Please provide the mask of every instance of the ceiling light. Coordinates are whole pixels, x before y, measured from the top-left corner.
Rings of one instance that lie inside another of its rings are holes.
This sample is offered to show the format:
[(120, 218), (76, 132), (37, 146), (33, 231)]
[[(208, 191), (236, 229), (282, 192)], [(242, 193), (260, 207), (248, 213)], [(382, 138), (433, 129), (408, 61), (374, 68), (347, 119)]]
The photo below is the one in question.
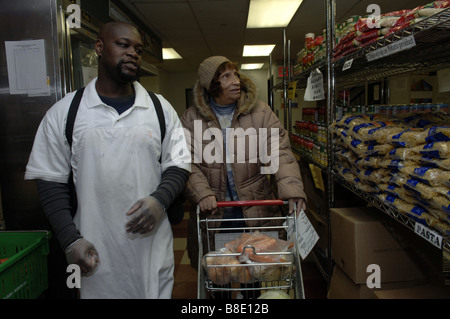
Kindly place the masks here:
[(182, 57), (172, 48), (163, 48), (163, 58), (164, 60), (175, 59), (182, 59)]
[(251, 63), (247, 64), (242, 64), (241, 67), (242, 70), (254, 70), (261, 69), (263, 67), (264, 63)]
[(244, 57), (255, 56), (269, 56), (275, 46), (274, 44), (269, 44), (271, 45), (244, 45), (243, 55)]
[(247, 28), (265, 28), (286, 27), (299, 7), (303, 0), (250, 0), (249, 13), (247, 23)]

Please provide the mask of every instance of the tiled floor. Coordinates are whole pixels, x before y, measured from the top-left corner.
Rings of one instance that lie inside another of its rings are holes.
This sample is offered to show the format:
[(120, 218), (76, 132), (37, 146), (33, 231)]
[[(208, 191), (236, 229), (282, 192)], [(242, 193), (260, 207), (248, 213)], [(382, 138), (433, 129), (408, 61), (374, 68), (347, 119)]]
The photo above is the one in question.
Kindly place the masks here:
[[(187, 222), (188, 214), (186, 213), (185, 219), (179, 224), (172, 227), (174, 235), (175, 270), (174, 271), (175, 281), (172, 295), (173, 299), (197, 299), (197, 283), (198, 281), (197, 270), (191, 267), (186, 248), (187, 244), (186, 238), (187, 234)], [(326, 297), (327, 289), (326, 282), (314, 263), (310, 262), (303, 262), (302, 265), (303, 283), (306, 299), (325, 299)]]
[(173, 299), (197, 299), (197, 271), (190, 264), (190, 262), (186, 248), (187, 246), (187, 223), (188, 213), (186, 213), (185, 218), (181, 223), (172, 227), (174, 238), (174, 248), (175, 268), (174, 272), (175, 282), (172, 295)]

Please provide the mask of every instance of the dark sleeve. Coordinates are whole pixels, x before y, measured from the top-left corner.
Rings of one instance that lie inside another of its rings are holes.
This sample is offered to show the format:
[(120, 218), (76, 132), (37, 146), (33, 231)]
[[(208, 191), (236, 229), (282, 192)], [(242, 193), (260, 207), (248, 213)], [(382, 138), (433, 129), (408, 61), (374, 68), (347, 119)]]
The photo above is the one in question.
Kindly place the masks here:
[(186, 170), (178, 167), (172, 166), (164, 171), (161, 177), (161, 181), (157, 188), (151, 195), (160, 201), (166, 209), (171, 205), (173, 201), (177, 198), (182, 191), (189, 177), (189, 172)]
[(43, 207), (44, 212), (59, 242), (62, 249), (64, 250), (72, 243), (76, 240), (82, 237), (76, 227), (71, 214), (70, 193), (68, 185), (60, 183), (37, 180), (38, 193)]

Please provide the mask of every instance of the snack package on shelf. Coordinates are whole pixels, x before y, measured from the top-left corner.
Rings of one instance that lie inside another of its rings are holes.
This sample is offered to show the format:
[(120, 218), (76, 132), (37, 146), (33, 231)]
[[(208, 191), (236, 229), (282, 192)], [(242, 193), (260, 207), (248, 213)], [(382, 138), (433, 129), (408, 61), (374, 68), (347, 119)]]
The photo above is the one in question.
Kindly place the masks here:
[(391, 206), (400, 212), (427, 226), (431, 226), (431, 220), (435, 218), (424, 209), (419, 206), (416, 206), (404, 200), (390, 195), (385, 193), (381, 193), (383, 194), (378, 195), (379, 199), (388, 205)]
[(372, 169), (367, 169), (363, 170), (357, 169), (356, 175), (360, 180), (364, 182), (369, 183), (376, 185), (379, 183), (388, 183), (391, 177), (390, 174), (390, 170), (379, 168), (381, 169), (370, 170)]
[(415, 152), (422, 155), (422, 156), (434, 158), (439, 159), (445, 159), (450, 157), (450, 142), (446, 141), (447, 142), (432, 142), (424, 145), (420, 145), (413, 148), (414, 152)]
[[(339, 162), (335, 168), (338, 174), (345, 180), (356, 188), (379, 197), (385, 203), (417, 221), (447, 235), (450, 228), (450, 140), (448, 114), (441, 112), (409, 114), (387, 118), (379, 115), (346, 114), (331, 125), (330, 129), (339, 145), (339, 149), (333, 153)], [(380, 149), (382, 145), (386, 150)]]
[(337, 60), (354, 52), (393, 33), (397, 32), (413, 24), (418, 23), (427, 18), (439, 13), (443, 10), (447, 9), (450, 5), (450, 1), (435, 1), (428, 4), (411, 9), (400, 10), (382, 14), (378, 17), (361, 17), (344, 31), (340, 26), (336, 27), (336, 33), (337, 43), (334, 48), (333, 59)]
[(417, 162), (410, 159), (402, 160), (397, 159), (383, 158), (384, 159), (380, 160), (379, 166), (385, 169), (395, 170), (399, 170), (401, 168), (408, 166), (413, 166), (417, 165)]
[(443, 170), (438, 168), (433, 168), (421, 166), (407, 166), (409, 167), (404, 167), (400, 169), (400, 173), (401, 172), (425, 184), (433, 187), (437, 187), (441, 186), (446, 187), (450, 187), (450, 171)]
[(423, 166), (433, 167), (435, 168), (439, 168), (450, 171), (450, 158), (438, 159), (440, 158), (434, 158), (426, 156), (422, 156), (418, 158), (418, 162)]
[(415, 23), (417, 23), (444, 10), (450, 6), (450, 1), (435, 1), (428, 4), (421, 6), (419, 6), (402, 15), (400, 19), (398, 19), (392, 27), (389, 33), (393, 33), (405, 28)]
[(380, 162), (382, 161), (382, 157), (374, 156), (369, 156), (362, 158), (358, 158), (352, 162), (357, 166), (355, 167), (359, 167), (363, 169), (369, 169), (374, 170), (380, 168)]

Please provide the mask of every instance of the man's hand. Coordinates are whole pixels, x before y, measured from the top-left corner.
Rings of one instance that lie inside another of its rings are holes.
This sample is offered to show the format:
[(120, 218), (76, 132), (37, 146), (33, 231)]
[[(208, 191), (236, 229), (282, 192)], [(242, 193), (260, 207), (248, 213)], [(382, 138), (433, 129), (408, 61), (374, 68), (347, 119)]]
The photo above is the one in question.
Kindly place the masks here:
[(159, 222), (163, 217), (165, 213), (164, 207), (155, 197), (149, 196), (144, 198), (137, 201), (130, 209), (126, 214), (128, 216), (134, 216), (126, 225), (126, 231), (132, 233), (136, 233), (145, 234), (153, 230)]
[(97, 251), (93, 244), (83, 238), (80, 238), (66, 248), (65, 253), (68, 264), (76, 264), (80, 266), (81, 274), (83, 276), (88, 276), (92, 274), (97, 268), (100, 262), (99, 256)]

